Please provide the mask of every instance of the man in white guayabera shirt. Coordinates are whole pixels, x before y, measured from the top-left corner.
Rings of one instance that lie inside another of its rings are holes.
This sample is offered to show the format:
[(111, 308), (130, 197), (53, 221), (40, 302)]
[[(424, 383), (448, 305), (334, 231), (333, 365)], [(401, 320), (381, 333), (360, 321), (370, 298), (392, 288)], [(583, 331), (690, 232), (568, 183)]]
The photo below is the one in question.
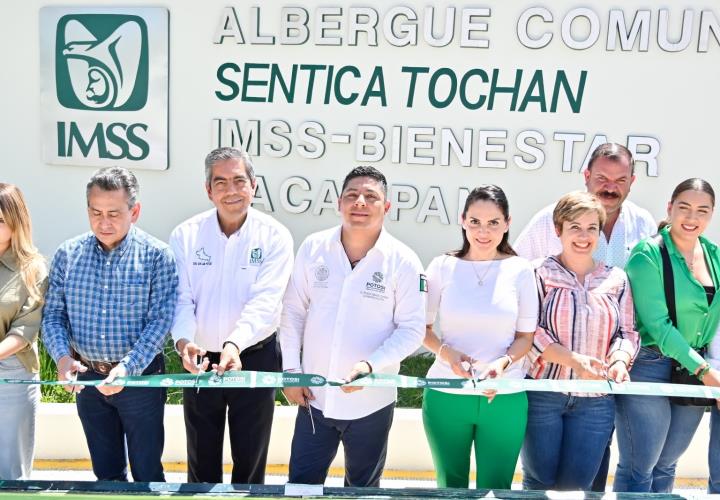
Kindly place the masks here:
[[(371, 167), (357, 167), (346, 176), (338, 204), (342, 225), (309, 236), (299, 248), (294, 268), (284, 300), (280, 334), (284, 370), (291, 372), (315, 373), (331, 379), (353, 380), (362, 374), (373, 373), (397, 374), (401, 360), (415, 351), (423, 341), (425, 329), (425, 280), (421, 264), (415, 253), (388, 233), (382, 225), (390, 204), (387, 200), (387, 182), (383, 174)], [(322, 485), (341, 441), (345, 452), (345, 485), (350, 486), (378, 486), (385, 462), (388, 434), (392, 421), (397, 392), (395, 388), (344, 387), (286, 388), (284, 392), (290, 401), (299, 405), (292, 445), (289, 469), (289, 482)]]
[[(293, 257), (293, 242), (289, 231), (273, 218), (250, 207), (256, 186), (253, 164), (247, 153), (233, 148), (219, 148), (209, 153), (205, 161), (206, 191), (215, 208), (199, 214), (180, 224), (171, 234), (170, 244), (176, 258), (179, 276), (178, 299), (172, 330), (173, 340), (187, 370), (193, 373), (213, 367), (219, 375), (229, 370), (280, 371), (280, 355), (275, 333), (280, 319), (281, 301), (292, 269)], [(263, 483), (274, 409), (275, 390), (271, 388), (242, 389), (238, 388), (185, 389), (183, 395), (187, 442), (189, 482), (222, 482), (222, 452), (227, 418), (233, 464), (231, 483)]]
[[(635, 180), (634, 169), (634, 160), (629, 150), (620, 144), (606, 142), (595, 149), (584, 172), (584, 177), (587, 190), (598, 198), (606, 211), (607, 219), (602, 229), (603, 235), (599, 238), (597, 248), (593, 256), (595, 260), (602, 261), (611, 266), (624, 267), (634, 246), (640, 241), (657, 233), (657, 223), (648, 211), (627, 200), (631, 186)], [(533, 260), (559, 254), (563, 250), (552, 219), (555, 202), (536, 213), (518, 237), (513, 246), (518, 255)], [(603, 460), (592, 487), (593, 491), (605, 491), (610, 457), (609, 442)]]

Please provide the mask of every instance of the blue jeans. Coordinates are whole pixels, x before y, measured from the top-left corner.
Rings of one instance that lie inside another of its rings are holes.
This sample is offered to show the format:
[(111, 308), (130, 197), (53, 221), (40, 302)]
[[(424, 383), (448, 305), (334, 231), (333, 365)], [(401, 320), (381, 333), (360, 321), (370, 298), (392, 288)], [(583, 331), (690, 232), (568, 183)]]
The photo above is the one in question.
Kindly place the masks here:
[(312, 416), (306, 407), (299, 407), (292, 441), (289, 468), (289, 482), (307, 484), (324, 484), (330, 465), (336, 454), (340, 442), (343, 443), (345, 455), (345, 486), (360, 487), (379, 487), (380, 479), (385, 465), (388, 436), (393, 419), (395, 402), (365, 417), (352, 420), (340, 420), (325, 417), (319, 409), (311, 408)]
[[(619, 458), (614, 485), (614, 492), (645, 492), (668, 493), (673, 489), (677, 461), (688, 447), (704, 413), (704, 407), (682, 406), (672, 404), (667, 396), (648, 396), (616, 395), (616, 428), (619, 451)], [(630, 373), (631, 381), (661, 383), (670, 381), (671, 369), (671, 359), (652, 349), (642, 347)]]
[(598, 471), (613, 427), (614, 409), (614, 400), (612, 396), (590, 397), (573, 396), (561, 393), (528, 391), (527, 395), (528, 399), (528, 421), (524, 444), (521, 454), (523, 469), (523, 488), (535, 490), (589, 490)]
[(709, 472), (708, 493), (715, 494), (720, 494), (720, 412), (716, 406), (713, 406), (711, 416), (711, 427), (709, 448), (708, 455)]
[[(77, 396), (77, 408), (89, 449), (94, 473), (99, 480), (127, 481), (127, 463), (129, 457), (133, 480), (145, 482), (165, 482), (161, 458), (164, 446), (164, 430), (163, 423), (166, 388), (149, 388), (127, 387), (112, 396), (104, 396), (95, 387), (87, 386)], [(143, 375), (164, 373), (164, 362), (162, 355), (158, 355), (143, 373)], [(78, 380), (99, 380), (106, 377), (89, 369), (79, 375)]]

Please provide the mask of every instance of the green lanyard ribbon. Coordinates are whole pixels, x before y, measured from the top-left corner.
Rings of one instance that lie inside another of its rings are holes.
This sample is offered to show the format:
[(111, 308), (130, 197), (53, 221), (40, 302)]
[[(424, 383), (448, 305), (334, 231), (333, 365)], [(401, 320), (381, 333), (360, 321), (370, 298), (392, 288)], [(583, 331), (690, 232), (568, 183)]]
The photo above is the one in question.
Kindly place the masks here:
[[(213, 372), (206, 372), (199, 375), (187, 373), (119, 377), (107, 385), (112, 386), (135, 387), (196, 388), (261, 388), (284, 387), (314, 387), (327, 385), (325, 377), (311, 374), (246, 371), (229, 371), (220, 377)], [(72, 385), (95, 386), (100, 384), (103, 380), (77, 380), (55, 381), (19, 379), (0, 379), (0, 384), (9, 384)]]
[[(129, 387), (201, 388), (270, 388), (340, 386), (344, 385), (365, 387), (396, 388), (464, 389), (469, 391), (496, 390), (504, 392), (539, 391), (573, 393), (643, 395), (652, 396), (682, 396), (720, 399), (720, 387), (663, 383), (627, 382), (620, 384), (611, 381), (595, 380), (578, 380), (520, 379), (500, 378), (480, 380), (453, 378), (427, 378), (388, 374), (368, 374), (349, 383), (343, 380), (328, 380), (322, 376), (314, 374), (243, 371), (230, 371), (219, 377), (215, 372), (208, 372), (197, 375), (187, 373), (120, 377), (107, 385)], [(58, 381), (23, 379), (0, 379), (0, 384), (45, 385), (71, 385), (98, 386), (103, 380), (80, 380)]]

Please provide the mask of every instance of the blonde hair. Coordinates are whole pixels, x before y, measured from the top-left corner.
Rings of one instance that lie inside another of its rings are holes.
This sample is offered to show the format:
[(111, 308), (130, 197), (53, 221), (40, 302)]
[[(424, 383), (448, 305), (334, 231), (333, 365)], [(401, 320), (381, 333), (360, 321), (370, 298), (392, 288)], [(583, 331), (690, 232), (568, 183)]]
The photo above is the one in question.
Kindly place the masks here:
[(597, 213), (599, 222), (599, 229), (602, 230), (606, 220), (606, 211), (597, 197), (587, 192), (581, 191), (575, 191), (567, 194), (560, 198), (553, 212), (553, 222), (558, 232), (562, 231), (563, 222), (575, 220), (582, 215), (588, 212), (593, 212)]
[(32, 242), (32, 232), (30, 216), (23, 196), (19, 188), (12, 184), (0, 183), (0, 214), (11, 231), (11, 248), (17, 259), (21, 278), (27, 289), (29, 296), (35, 300), (42, 301), (42, 294), (39, 283), (46, 268), (44, 259)]

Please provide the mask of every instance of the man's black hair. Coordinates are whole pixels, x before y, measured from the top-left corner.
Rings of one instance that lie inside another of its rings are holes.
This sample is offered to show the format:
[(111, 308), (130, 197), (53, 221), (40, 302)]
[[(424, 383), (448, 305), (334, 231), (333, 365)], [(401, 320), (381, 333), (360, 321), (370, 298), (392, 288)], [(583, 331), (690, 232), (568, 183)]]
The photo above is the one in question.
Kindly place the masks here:
[(349, 182), (353, 179), (359, 177), (369, 177), (379, 182), (382, 188), (384, 194), (387, 198), (387, 181), (385, 176), (377, 169), (371, 166), (357, 166), (350, 171), (346, 176), (343, 182), (341, 192), (344, 192)]

